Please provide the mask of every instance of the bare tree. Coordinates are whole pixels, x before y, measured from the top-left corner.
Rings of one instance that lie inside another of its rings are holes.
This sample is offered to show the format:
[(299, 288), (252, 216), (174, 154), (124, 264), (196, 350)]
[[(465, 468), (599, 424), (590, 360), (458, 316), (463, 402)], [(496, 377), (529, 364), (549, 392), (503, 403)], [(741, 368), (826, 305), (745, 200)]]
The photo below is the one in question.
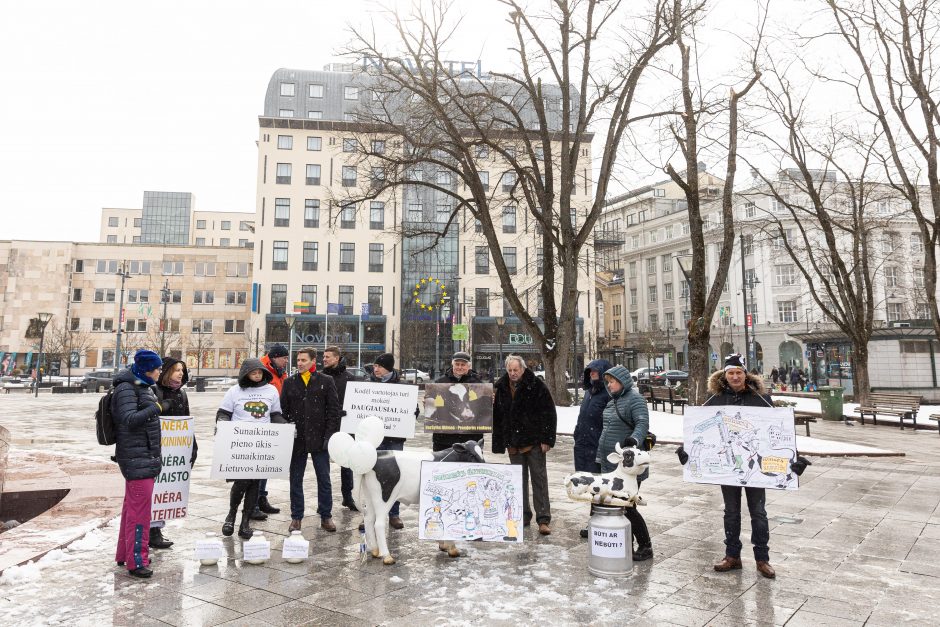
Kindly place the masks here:
[(70, 330), (57, 322), (52, 322), (46, 330), (44, 345), (45, 359), (48, 364), (59, 363), (65, 358), (69, 372), (72, 365), (71, 355), (76, 354), (81, 355), (94, 346), (94, 340), (89, 332), (78, 330)]
[[(370, 78), (375, 100), (361, 118), (368, 131), (360, 137), (361, 164), (374, 172), (369, 191), (346, 199), (360, 202), (408, 186), (431, 190), (452, 204), (446, 223), (410, 236), (427, 235), (429, 247), (447, 237), (448, 231), (476, 218), (494, 263), (503, 294), (540, 351), (550, 389), (558, 399), (567, 397), (565, 371), (574, 337), (579, 274), (587, 266), (586, 251), (596, 221), (603, 208), (622, 139), (631, 124), (658, 115), (651, 111), (635, 112), (641, 80), (660, 51), (674, 40), (675, 33), (697, 19), (703, 1), (650, 0), (632, 15), (627, 2), (595, 0), (556, 0), (538, 11), (515, 0), (501, 0), (515, 38), (510, 47), (518, 68), (512, 73), (452, 72), (445, 51), (454, 28), (445, 3), (433, 1), (409, 17), (393, 16), (400, 54), (396, 59), (385, 54), (390, 47), (369, 32), (354, 31), (350, 54), (375, 60), (378, 71)], [(521, 281), (505, 258), (498, 234), (504, 203), (518, 204), (536, 226), (542, 257), (542, 275), (536, 279), (544, 323), (540, 326), (519, 294), (533, 286)], [(586, 162), (594, 127), (605, 133), (595, 165)], [(497, 186), (489, 187), (488, 167), (504, 169)], [(440, 179), (415, 175), (424, 168), (448, 174)], [(393, 137), (401, 138), (396, 147), (372, 142)], [(575, 196), (589, 196), (582, 214)], [(483, 158), (498, 161), (493, 167), (481, 164)]]
[(937, 300), (937, 248), (940, 238), (940, 95), (937, 83), (937, 63), (940, 58), (940, 5), (934, 0), (824, 0), (830, 11), (836, 28), (835, 32), (857, 61), (857, 70), (836, 78), (854, 92), (861, 107), (873, 120), (881, 132), (883, 150), (881, 157), (886, 177), (906, 200), (917, 222), (923, 244), (924, 291), (936, 334), (940, 338), (940, 313)]

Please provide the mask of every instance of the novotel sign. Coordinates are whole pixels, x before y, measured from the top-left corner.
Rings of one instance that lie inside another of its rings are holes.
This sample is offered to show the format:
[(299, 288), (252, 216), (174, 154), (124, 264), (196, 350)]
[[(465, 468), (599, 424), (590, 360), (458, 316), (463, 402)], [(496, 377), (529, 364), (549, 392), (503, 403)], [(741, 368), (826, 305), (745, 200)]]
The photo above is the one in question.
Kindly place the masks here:
[(451, 75), (457, 76), (462, 75), (474, 75), (480, 78), (484, 77), (481, 61), (438, 60), (430, 57), (417, 61), (411, 58), (391, 58), (364, 56), (361, 61), (363, 69), (377, 68), (381, 70), (392, 62), (399, 64), (412, 72), (422, 67), (426, 69), (433, 69), (437, 66), (444, 68)]
[(347, 332), (324, 336), (323, 334), (309, 333), (303, 333), (295, 331), (293, 341), (297, 343), (308, 343), (312, 344), (333, 343), (337, 344), (344, 343), (350, 343), (354, 342), (351, 333)]

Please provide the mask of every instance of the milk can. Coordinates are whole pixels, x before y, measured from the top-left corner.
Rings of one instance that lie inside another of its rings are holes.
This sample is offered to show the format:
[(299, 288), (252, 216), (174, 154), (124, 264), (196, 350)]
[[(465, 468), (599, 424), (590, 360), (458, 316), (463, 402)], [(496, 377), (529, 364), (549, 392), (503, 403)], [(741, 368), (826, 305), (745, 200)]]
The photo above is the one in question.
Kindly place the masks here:
[(197, 541), (195, 549), (196, 555), (202, 565), (214, 565), (221, 559), (225, 559), (225, 548), (221, 540), (212, 532), (206, 532), (204, 540)]
[(629, 520), (625, 517), (623, 507), (595, 505), (588, 526), (589, 573), (599, 576), (627, 576), (631, 574), (633, 566), (631, 526)]
[(262, 564), (270, 558), (270, 542), (266, 540), (261, 532), (256, 531), (251, 539), (243, 543), (242, 547), (243, 551), (243, 560), (250, 564)]
[(291, 534), (284, 542), (282, 546), (282, 556), (285, 561), (289, 563), (300, 563), (309, 557), (309, 541), (304, 538), (300, 530), (293, 530)]

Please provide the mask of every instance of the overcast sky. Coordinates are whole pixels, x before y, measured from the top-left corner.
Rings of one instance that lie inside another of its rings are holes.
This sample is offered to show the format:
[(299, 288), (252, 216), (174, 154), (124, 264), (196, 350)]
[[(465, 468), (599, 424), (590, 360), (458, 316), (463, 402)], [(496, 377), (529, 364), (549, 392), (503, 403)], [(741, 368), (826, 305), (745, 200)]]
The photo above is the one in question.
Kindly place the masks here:
[[(101, 207), (141, 207), (143, 190), (194, 192), (197, 210), (255, 211), (257, 117), (262, 113), (264, 93), (271, 74), (279, 67), (318, 69), (337, 58), (336, 54), (349, 39), (346, 24), (380, 20), (378, 5), (370, 0), (283, 0), (275, 3), (232, 0), (169, 0), (158, 2), (99, 0), (33, 0), (0, 3), (0, 181), (1, 239), (97, 241)], [(462, 38), (453, 42), (455, 58), (484, 61), (484, 68), (506, 69), (506, 43), (494, 0), (467, 0), (456, 3), (466, 13)]]

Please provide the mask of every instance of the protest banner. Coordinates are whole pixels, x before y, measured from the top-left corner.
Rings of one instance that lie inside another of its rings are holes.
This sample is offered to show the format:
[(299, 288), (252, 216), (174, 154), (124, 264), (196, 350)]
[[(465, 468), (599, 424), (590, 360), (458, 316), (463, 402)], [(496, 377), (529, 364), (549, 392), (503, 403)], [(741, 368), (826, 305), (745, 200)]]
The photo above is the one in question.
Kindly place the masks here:
[(188, 502), (192, 451), (194, 430), (192, 417), (161, 417), (161, 454), (162, 468), (160, 474), (156, 477), (152, 496), (151, 521), (185, 518)]
[(341, 422), (341, 431), (354, 434), (361, 420), (369, 416), (376, 416), (383, 420), (386, 437), (412, 438), (415, 432), (415, 414), (419, 390), (418, 386), (370, 382), (355, 382), (351, 381), (347, 383), (343, 409), (346, 413)]
[(792, 408), (734, 406), (687, 407), (685, 412), (683, 446), (689, 457), (683, 471), (684, 479), (689, 482), (793, 490), (798, 489), (798, 477), (789, 467), (797, 459), (795, 427)]
[(220, 421), (217, 425), (210, 478), (217, 479), (244, 479), (289, 478), (289, 468), (293, 450), (295, 424), (252, 423), (240, 421)]
[(430, 383), (425, 386), (424, 414), (425, 418), (424, 431), (443, 433), (456, 432), (460, 433), (473, 432), (485, 433), (492, 431), (493, 409), (493, 385), (489, 383)]
[(433, 462), (424, 461), (421, 467), (419, 519), (419, 538), (430, 540), (476, 540), (523, 543), (522, 498), (522, 466), (516, 465), (472, 463)]

